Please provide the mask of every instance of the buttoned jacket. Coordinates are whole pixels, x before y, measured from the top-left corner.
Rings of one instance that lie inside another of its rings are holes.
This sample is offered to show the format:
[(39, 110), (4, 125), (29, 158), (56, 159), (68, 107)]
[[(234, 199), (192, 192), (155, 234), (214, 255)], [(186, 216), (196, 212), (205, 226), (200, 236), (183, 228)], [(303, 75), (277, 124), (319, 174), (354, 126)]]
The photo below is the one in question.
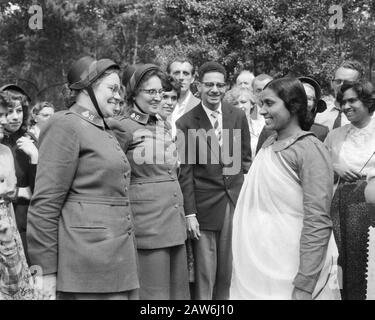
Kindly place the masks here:
[(222, 146), (220, 146), (210, 121), (201, 103), (184, 115), (177, 122), (177, 142), (181, 164), (181, 171), (179, 179), (184, 198), (185, 215), (196, 214), (201, 230), (221, 230), (224, 219), (226, 205), (229, 201), (235, 207), (243, 181), (243, 174), (247, 172), (251, 163), (250, 134), (247, 119), (244, 112), (227, 104), (222, 103), (222, 126), (223, 130), (222, 141)]
[(152, 249), (169, 247), (183, 244), (187, 236), (182, 193), (177, 176), (177, 153), (175, 145), (172, 141), (169, 124), (153, 116), (133, 110), (128, 117), (122, 117), (112, 120), (109, 125), (115, 133), (129, 160), (132, 169), (131, 174), (131, 182), (129, 195), (133, 213), (134, 213), (137, 248), (144, 249)]
[(103, 121), (95, 113), (75, 104), (70, 110), (59, 112), (52, 116), (40, 134), (40, 150), (35, 189), (28, 214), (28, 242), (30, 259), (33, 264), (41, 266), (44, 274), (57, 273), (57, 290), (68, 292), (120, 292), (139, 288), (138, 281), (136, 254), (133, 223), (128, 195), (128, 189), (130, 178), (130, 169), (129, 162), (112, 132), (104, 129)]

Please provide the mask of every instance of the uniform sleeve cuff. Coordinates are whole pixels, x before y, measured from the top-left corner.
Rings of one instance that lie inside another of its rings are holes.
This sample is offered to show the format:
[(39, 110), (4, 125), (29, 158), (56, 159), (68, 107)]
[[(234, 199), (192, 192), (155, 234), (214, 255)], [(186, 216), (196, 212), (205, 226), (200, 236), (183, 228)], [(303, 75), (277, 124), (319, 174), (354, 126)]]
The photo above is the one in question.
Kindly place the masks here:
[(299, 273), (298, 273), (293, 282), (293, 285), (297, 288), (301, 290), (305, 291), (309, 293), (313, 293), (314, 290), (316, 285), (317, 281), (315, 277), (311, 277), (305, 276)]

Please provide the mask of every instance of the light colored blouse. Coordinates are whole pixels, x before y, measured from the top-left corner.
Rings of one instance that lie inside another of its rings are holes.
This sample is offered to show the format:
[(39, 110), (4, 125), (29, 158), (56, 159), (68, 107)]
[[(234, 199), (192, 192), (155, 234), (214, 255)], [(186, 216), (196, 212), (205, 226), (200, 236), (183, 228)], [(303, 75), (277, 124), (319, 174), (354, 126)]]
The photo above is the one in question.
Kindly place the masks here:
[(326, 138), (325, 142), (331, 154), (333, 160), (333, 164), (338, 163), (344, 163), (351, 169), (355, 171), (360, 172), (363, 176), (367, 176), (371, 172), (375, 171), (375, 119), (373, 118), (365, 128), (358, 128), (351, 124), (349, 124), (331, 131)]

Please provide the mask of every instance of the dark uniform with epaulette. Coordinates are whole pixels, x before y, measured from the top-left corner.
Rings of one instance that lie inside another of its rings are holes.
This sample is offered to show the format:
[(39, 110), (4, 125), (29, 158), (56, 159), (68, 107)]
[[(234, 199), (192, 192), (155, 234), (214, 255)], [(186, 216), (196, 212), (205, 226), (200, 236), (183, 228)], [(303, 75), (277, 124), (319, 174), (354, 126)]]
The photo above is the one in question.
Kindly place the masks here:
[[(177, 177), (177, 157), (176, 148), (172, 140), (168, 124), (151, 115), (132, 110), (127, 118), (124, 117), (110, 120), (108, 124), (115, 133), (129, 160), (132, 169), (131, 174), (131, 181), (129, 194), (135, 222), (136, 237), (140, 269), (140, 299), (189, 299), (187, 264), (185, 241), (187, 237), (185, 217), (183, 203), (183, 197)], [(160, 258), (165, 262), (165, 266), (160, 268)], [(154, 259), (158, 259), (158, 263), (154, 263)], [(131, 141), (127, 140), (130, 135)], [(168, 276), (168, 280), (163, 278)]]
[(68, 110), (59, 112), (51, 117), (40, 136), (40, 153), (35, 188), (28, 214), (28, 239), (30, 259), (33, 265), (41, 265), (44, 275), (57, 273), (57, 291), (72, 293), (119, 294), (139, 288), (133, 219), (129, 199), (130, 166), (125, 154), (111, 131), (105, 129), (103, 120), (95, 113), (76, 104)]

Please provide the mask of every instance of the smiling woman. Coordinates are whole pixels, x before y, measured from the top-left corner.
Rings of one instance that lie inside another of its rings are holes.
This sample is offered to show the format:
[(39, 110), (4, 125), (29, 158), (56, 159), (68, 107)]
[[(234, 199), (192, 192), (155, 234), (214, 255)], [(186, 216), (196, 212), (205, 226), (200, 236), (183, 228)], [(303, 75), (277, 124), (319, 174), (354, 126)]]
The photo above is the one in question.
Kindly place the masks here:
[(262, 92), (262, 103), (261, 114), (265, 117), (266, 127), (277, 132), (266, 140), (250, 168), (241, 190), (234, 215), (233, 226), (233, 272), (230, 295), (232, 299), (339, 299), (339, 288), (335, 285), (336, 275), (331, 271), (336, 268), (337, 248), (332, 233), (332, 224), (329, 213), (333, 182), (333, 172), (328, 153), (324, 146), (312, 133), (304, 131), (309, 129), (310, 124), (307, 118), (307, 99), (302, 82), (293, 78), (282, 78), (271, 81)]
[[(152, 64), (138, 65), (127, 84), (128, 103), (132, 108), (129, 117), (120, 117), (110, 122), (113, 129), (121, 145), (129, 160), (132, 169), (129, 193), (132, 210), (134, 214), (140, 279), (140, 298), (148, 300), (153, 299), (189, 299), (187, 261), (185, 243), (187, 235), (182, 193), (177, 178), (177, 160), (172, 150), (176, 149), (169, 130), (170, 126), (160, 119), (158, 114), (162, 105), (172, 102), (173, 97), (177, 97), (177, 93), (163, 85), (165, 76), (157, 66)], [(143, 155), (152, 155), (144, 162)], [(126, 133), (132, 137), (129, 143)]]
[(75, 103), (67, 110), (54, 115), (46, 125), (40, 137), (40, 160), (36, 181), (35, 191), (29, 211), (28, 238), (30, 258), (33, 264), (42, 266), (44, 275), (44, 291), (54, 298), (65, 299), (137, 299), (139, 284), (138, 280), (133, 220), (128, 197), (128, 188), (130, 180), (130, 165), (112, 132), (107, 128), (106, 119), (114, 114), (115, 109), (121, 98), (119, 94), (120, 85), (119, 66), (111, 60), (107, 59), (96, 60), (91, 57), (83, 57), (75, 62), (68, 73), (69, 88), (74, 91)]
[(367, 232), (370, 226), (375, 226), (375, 209), (366, 203), (365, 196), (366, 178), (375, 168), (375, 121), (372, 116), (375, 109), (375, 91), (373, 85), (369, 82), (344, 82), (337, 96), (337, 100), (341, 106), (350, 123), (334, 130), (329, 133), (325, 142), (332, 156), (333, 165), (338, 183), (332, 203), (331, 215), (333, 220), (335, 237), (339, 246), (340, 257), (339, 262), (343, 271), (343, 299), (365, 299), (367, 286), (366, 271)]

